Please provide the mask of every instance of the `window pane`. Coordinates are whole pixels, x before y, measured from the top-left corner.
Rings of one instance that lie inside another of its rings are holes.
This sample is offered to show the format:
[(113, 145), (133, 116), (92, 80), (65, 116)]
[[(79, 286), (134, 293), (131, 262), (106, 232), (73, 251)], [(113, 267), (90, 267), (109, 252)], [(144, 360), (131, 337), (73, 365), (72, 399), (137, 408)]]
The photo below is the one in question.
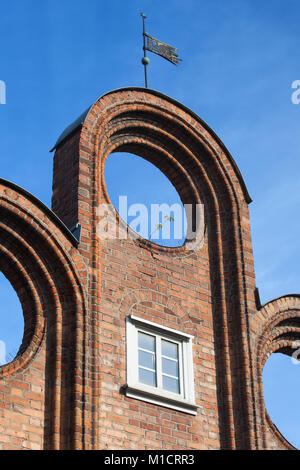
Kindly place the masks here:
[(170, 391), (174, 393), (180, 393), (179, 384), (179, 380), (166, 376), (163, 375), (163, 389)]
[(162, 370), (163, 374), (166, 374), (171, 375), (175, 377), (179, 377), (178, 365), (178, 361), (166, 359), (167, 358), (162, 358)]
[(144, 384), (156, 387), (156, 376), (155, 372), (152, 372), (142, 368), (139, 368), (139, 382), (143, 383)]
[(139, 366), (142, 366), (151, 369), (155, 371), (155, 355), (151, 353), (146, 352), (141, 350), (139, 350)]
[(138, 347), (144, 349), (149, 350), (147, 351), (155, 352), (155, 337), (144, 333), (139, 332), (138, 335)]
[(174, 343), (164, 340), (162, 340), (162, 354), (163, 356), (167, 356), (169, 358), (178, 359), (178, 345)]

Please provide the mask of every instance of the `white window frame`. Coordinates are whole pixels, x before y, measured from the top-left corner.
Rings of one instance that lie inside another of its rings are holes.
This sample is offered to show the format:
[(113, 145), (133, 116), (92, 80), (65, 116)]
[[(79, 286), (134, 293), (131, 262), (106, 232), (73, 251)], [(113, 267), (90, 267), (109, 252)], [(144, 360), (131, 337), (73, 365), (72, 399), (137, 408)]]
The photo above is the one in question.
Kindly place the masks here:
[[(195, 404), (192, 344), (193, 336), (184, 333), (170, 328), (165, 327), (143, 319), (131, 315), (126, 318), (127, 369), (127, 375), (126, 396), (185, 412), (193, 415), (197, 415), (197, 405)], [(141, 383), (138, 378), (138, 332), (149, 334), (156, 337), (156, 356), (157, 386), (155, 387)], [(161, 364), (161, 356), (160, 345), (162, 339), (176, 343), (179, 349), (179, 376), (180, 392), (179, 394), (162, 389), (161, 382), (162, 377)]]

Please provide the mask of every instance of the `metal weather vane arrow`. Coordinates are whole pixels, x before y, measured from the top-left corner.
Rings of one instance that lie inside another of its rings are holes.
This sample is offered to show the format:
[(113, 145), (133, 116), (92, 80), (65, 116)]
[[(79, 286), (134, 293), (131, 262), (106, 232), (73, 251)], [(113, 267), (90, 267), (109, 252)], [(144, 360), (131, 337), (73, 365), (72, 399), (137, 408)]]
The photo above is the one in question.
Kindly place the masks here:
[(142, 63), (145, 69), (145, 87), (148, 88), (147, 71), (147, 66), (150, 62), (150, 61), (146, 54), (146, 50), (161, 56), (175, 65), (179, 65), (179, 63), (183, 60), (179, 58), (177, 53), (178, 49), (153, 37), (149, 35), (145, 32), (145, 22), (146, 16), (143, 12), (141, 15), (143, 20), (143, 44), (144, 56), (142, 59)]

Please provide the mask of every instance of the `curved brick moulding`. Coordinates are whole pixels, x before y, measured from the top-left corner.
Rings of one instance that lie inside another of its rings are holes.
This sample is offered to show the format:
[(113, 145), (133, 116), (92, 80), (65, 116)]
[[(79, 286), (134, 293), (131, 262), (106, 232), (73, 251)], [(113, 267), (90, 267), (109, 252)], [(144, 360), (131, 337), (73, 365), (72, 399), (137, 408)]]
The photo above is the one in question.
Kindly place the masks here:
[[(270, 420), (265, 410), (262, 383), (262, 368), (268, 356), (275, 351), (291, 354), (292, 343), (299, 334), (299, 300), (297, 295), (278, 299), (257, 310), (248, 205), (251, 200), (236, 164), (224, 145), (204, 122), (181, 104), (155, 91), (137, 88), (115, 90), (103, 96), (58, 140), (54, 157), (52, 212), (25, 191), (6, 181), (0, 179), (0, 269), (10, 281), (19, 296), (24, 311), (25, 327), (23, 342), (14, 361), (0, 369), (0, 393), (2, 397), (0, 424), (4, 430), (0, 439), (0, 448), (66, 449), (230, 449), (291, 448)], [(179, 248), (164, 248), (141, 239), (102, 240), (97, 236), (99, 204), (110, 204), (104, 178), (104, 168), (107, 157), (117, 151), (131, 152), (153, 163), (170, 179), (184, 203), (205, 205), (205, 241), (194, 251), (186, 244)], [(126, 318), (131, 314), (149, 322), (193, 336), (194, 389), (197, 412), (195, 416), (173, 409), (126, 396)], [(69, 229), (79, 222), (82, 228), (80, 244), (75, 240)]]
[(86, 282), (86, 267), (82, 258), (74, 245), (72, 234), (66, 237), (67, 229), (55, 216), (41, 206), (38, 200), (11, 183), (0, 179), (0, 268), (16, 290), (23, 308), (25, 327), (23, 341), (16, 358), (13, 362), (0, 368), (0, 388), (2, 395), (1, 423), (4, 428), (2, 441), (5, 448), (26, 448), (33, 449), (74, 447), (77, 439), (74, 420), (83, 421), (82, 413), (74, 409), (74, 399), (79, 390), (74, 378), (81, 366), (82, 334), (78, 334), (84, 324), (85, 301), (84, 286)]

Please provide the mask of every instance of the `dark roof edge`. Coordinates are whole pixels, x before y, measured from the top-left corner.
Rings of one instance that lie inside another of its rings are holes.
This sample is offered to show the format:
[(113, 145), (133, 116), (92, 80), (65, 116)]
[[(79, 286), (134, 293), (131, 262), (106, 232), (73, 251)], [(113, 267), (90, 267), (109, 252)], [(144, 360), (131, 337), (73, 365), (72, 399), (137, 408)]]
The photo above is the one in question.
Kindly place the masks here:
[(42, 210), (57, 227), (61, 229), (61, 230), (75, 247), (78, 247), (79, 242), (77, 239), (68, 228), (56, 214), (50, 209), (41, 201), (23, 188), (7, 180), (0, 178), (0, 184), (8, 187), (18, 192), (27, 198), (31, 201)]
[(54, 151), (60, 145), (72, 134), (75, 133), (76, 130), (81, 127), (84, 122), (87, 115), (92, 106), (92, 105), (87, 108), (87, 110), (82, 113), (76, 120), (65, 129), (59, 137), (55, 145), (50, 151), (50, 153)]
[(268, 301), (261, 306), (261, 308), (263, 308), (269, 304), (270, 304), (276, 301), (287, 297), (291, 297), (300, 298), (300, 294), (299, 293), (297, 294), (289, 294), (283, 295)]
[[(214, 138), (227, 155), (233, 167), (243, 190), (246, 202), (249, 204), (253, 201), (250, 196), (246, 185), (240, 170), (231, 154), (225, 145), (217, 135), (206, 122), (201, 119), (196, 113), (181, 103), (170, 97), (156, 90), (140, 87), (123, 87), (108, 92), (100, 96), (95, 102), (95, 103), (104, 97), (121, 91), (139, 91), (149, 93), (159, 97), (165, 99), (183, 110), (189, 114), (203, 126)], [(54, 147), (49, 151), (51, 152), (64, 142), (67, 137), (81, 127), (90, 110), (93, 105), (91, 105), (84, 113), (69, 126), (63, 132), (58, 139)]]

